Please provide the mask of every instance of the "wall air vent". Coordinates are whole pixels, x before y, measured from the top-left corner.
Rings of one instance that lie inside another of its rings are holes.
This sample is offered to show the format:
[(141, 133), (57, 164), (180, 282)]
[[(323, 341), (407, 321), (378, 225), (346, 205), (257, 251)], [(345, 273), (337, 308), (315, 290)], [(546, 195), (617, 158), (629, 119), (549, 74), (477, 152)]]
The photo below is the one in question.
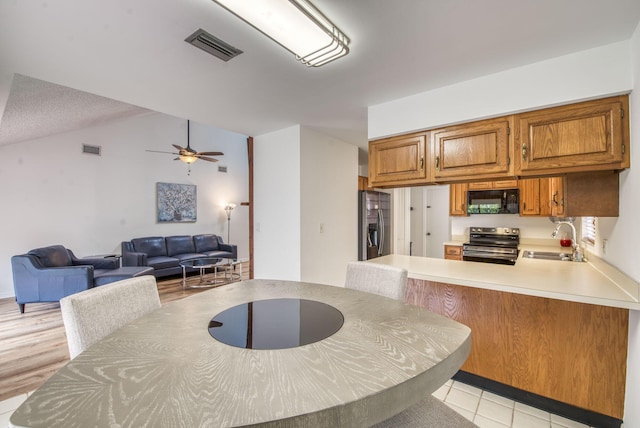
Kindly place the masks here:
[(227, 173), (227, 166), (218, 166), (218, 172)]
[(209, 53), (226, 62), (243, 52), (201, 29), (199, 29), (185, 39), (185, 41)]
[(82, 152), (88, 154), (96, 155), (100, 156), (101, 154), (101, 146), (95, 146), (84, 144), (83, 144), (82, 148)]

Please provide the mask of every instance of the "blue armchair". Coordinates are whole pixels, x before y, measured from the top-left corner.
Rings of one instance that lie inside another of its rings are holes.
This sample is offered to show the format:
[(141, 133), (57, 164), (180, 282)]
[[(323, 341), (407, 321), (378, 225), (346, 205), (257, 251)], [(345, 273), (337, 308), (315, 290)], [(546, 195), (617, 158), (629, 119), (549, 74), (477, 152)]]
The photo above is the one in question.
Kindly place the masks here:
[(116, 257), (86, 258), (78, 259), (72, 252), (60, 244), (31, 250), (26, 254), (13, 256), (11, 260), (15, 295), (21, 313), (24, 313), (25, 304), (39, 302), (57, 302), (63, 297), (97, 286), (95, 279), (116, 272), (119, 266), (119, 261)]

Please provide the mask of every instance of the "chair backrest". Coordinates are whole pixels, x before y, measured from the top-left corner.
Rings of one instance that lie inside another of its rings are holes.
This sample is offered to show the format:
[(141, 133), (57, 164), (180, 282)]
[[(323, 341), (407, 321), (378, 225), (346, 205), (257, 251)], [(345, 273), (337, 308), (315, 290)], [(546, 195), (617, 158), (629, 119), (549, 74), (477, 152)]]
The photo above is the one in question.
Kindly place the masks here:
[(37, 258), (40, 263), (43, 267), (57, 267), (72, 266), (72, 260), (70, 255), (65, 247), (61, 245), (53, 245), (47, 247), (37, 248), (29, 251), (28, 254)]
[(72, 359), (96, 342), (128, 323), (156, 309), (161, 307), (155, 276), (145, 275), (111, 283), (68, 296), (60, 300), (61, 311), (69, 348), (70, 355)]
[(347, 271), (345, 284), (346, 288), (349, 288), (372, 293), (404, 302), (407, 280), (407, 270), (400, 268), (365, 262), (350, 262), (347, 266)]

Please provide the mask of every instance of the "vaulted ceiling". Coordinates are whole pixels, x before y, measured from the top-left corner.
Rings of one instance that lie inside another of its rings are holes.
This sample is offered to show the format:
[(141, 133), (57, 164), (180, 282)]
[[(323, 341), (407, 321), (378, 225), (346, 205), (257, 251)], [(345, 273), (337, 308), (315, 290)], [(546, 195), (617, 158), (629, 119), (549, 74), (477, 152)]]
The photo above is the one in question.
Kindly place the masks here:
[[(296, 61), (293, 55), (210, 0), (119, 0), (107, 1), (68, 0), (57, 2), (1, 1), (0, 10), (0, 112), (5, 111), (0, 124), (0, 144), (6, 144), (154, 110), (248, 135), (258, 135), (296, 124), (312, 127), (361, 147), (367, 147), (367, 107), (450, 84), (566, 54), (629, 39), (640, 22), (639, 0), (400, 0), (312, 0), (314, 4), (336, 23), (351, 39), (349, 55), (321, 68), (307, 68)], [(245, 52), (227, 63), (186, 43), (184, 39), (200, 27)]]

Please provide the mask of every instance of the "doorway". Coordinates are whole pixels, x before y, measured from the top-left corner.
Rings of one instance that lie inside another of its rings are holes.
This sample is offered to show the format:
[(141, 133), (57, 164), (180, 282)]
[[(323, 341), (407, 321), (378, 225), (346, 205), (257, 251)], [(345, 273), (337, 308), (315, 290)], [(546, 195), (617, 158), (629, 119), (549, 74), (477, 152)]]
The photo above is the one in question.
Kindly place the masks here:
[(451, 239), (451, 228), (449, 214), (449, 185), (440, 185), (436, 186), (416, 187), (411, 189), (409, 205), (410, 215), (410, 255), (437, 258), (444, 258), (444, 243)]

